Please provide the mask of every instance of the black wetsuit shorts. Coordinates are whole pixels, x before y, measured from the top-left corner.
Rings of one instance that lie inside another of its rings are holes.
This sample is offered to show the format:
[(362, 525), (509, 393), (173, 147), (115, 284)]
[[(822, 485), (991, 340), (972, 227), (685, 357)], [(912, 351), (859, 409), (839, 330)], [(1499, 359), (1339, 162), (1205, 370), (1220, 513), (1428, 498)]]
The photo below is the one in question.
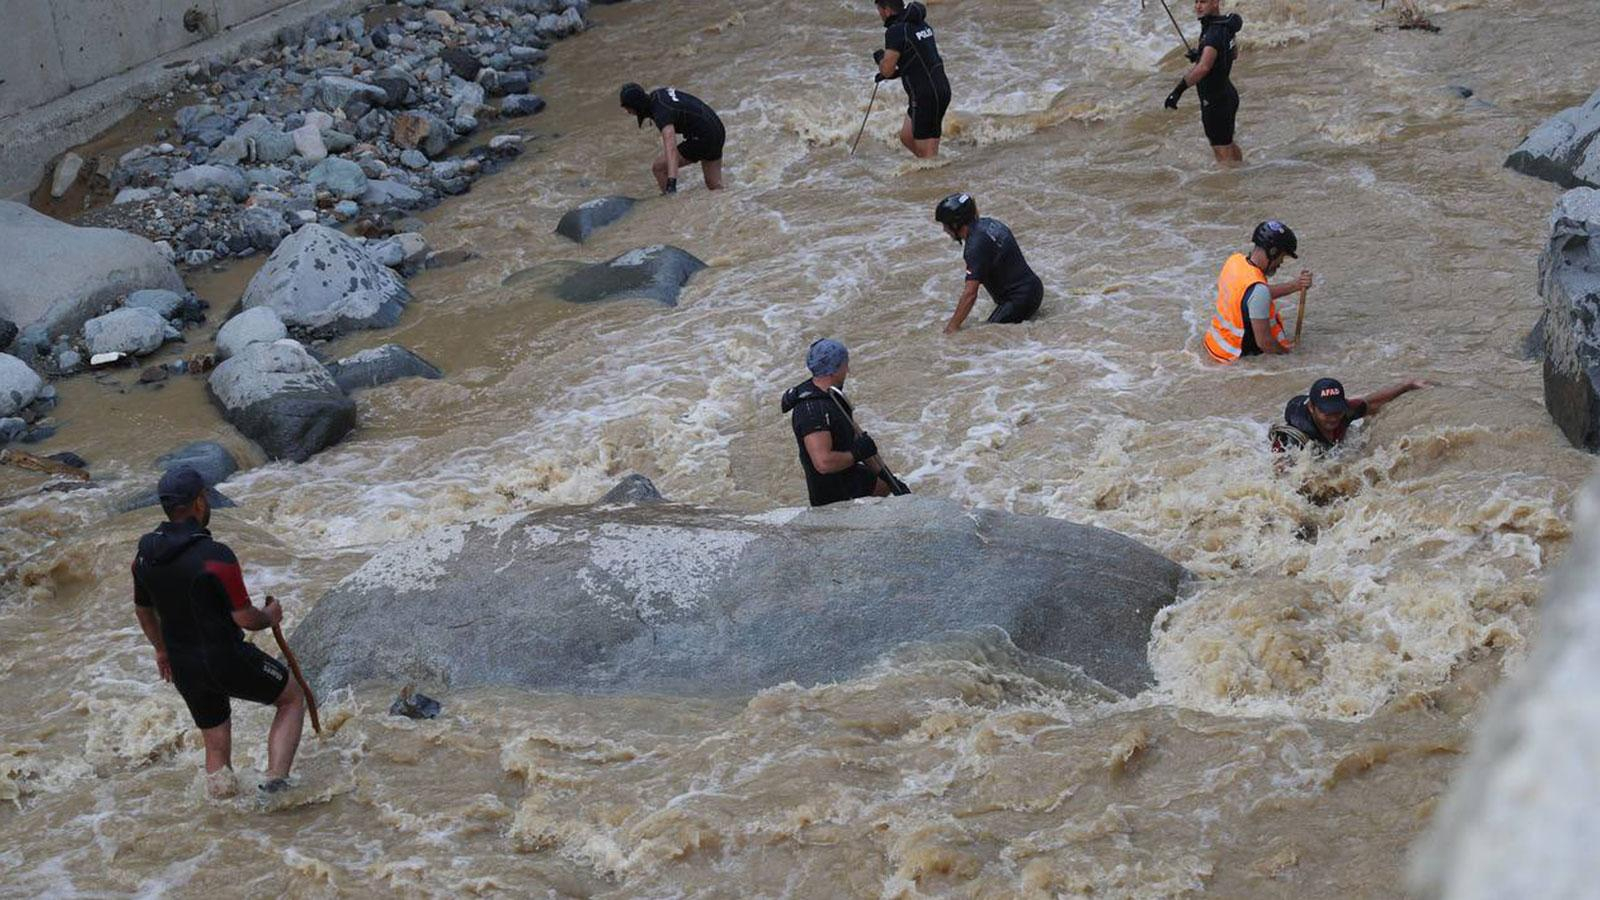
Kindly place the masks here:
[(707, 129), (708, 133), (696, 134), (678, 144), (677, 151), (684, 162), (692, 163), (718, 162), (722, 159), (726, 135), (725, 131), (719, 120), (712, 128)]
[(1210, 145), (1215, 146), (1226, 146), (1234, 143), (1236, 119), (1239, 107), (1239, 97), (1236, 90), (1230, 85), (1222, 96), (1213, 101), (1201, 98), (1201, 114), (1203, 126)]
[(989, 323), (1002, 324), (1015, 324), (1027, 321), (1037, 313), (1042, 303), (1043, 295), (1043, 286), (1041, 281), (1033, 290), (1031, 298), (1024, 300), (1014, 300), (997, 305), (987, 320)]
[(951, 92), (949, 84), (944, 78), (941, 70), (936, 79), (937, 89), (927, 94), (916, 93), (910, 94), (907, 112), (912, 124), (913, 137), (916, 141), (942, 138), (942, 123), (951, 102)]
[(271, 705), (280, 697), (287, 683), (289, 674), (285, 665), (245, 642), (230, 649), (203, 655), (171, 653), (169, 657), (173, 671), (173, 681), (188, 707), (196, 726), (203, 730), (227, 723), (231, 717), (230, 698)]

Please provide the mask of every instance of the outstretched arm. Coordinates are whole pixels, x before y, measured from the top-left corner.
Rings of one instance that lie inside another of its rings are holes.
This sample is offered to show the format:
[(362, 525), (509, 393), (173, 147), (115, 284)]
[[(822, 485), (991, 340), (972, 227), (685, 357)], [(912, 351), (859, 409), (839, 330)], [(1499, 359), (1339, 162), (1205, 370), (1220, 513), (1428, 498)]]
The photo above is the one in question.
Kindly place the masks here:
[(970, 314), (976, 303), (980, 282), (976, 280), (967, 280), (955, 310), (944, 330), (945, 335), (953, 334), (959, 329)]
[(1433, 386), (1430, 382), (1423, 380), (1413, 380), (1408, 382), (1384, 389), (1359, 399), (1365, 402), (1368, 416), (1374, 414), (1386, 405), (1401, 396), (1410, 392), (1427, 388)]

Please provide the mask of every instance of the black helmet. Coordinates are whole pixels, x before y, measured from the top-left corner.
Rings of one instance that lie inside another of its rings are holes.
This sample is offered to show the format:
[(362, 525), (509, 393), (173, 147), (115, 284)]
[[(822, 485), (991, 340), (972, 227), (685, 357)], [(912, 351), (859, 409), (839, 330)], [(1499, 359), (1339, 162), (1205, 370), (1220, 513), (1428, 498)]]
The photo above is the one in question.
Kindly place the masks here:
[(1292, 258), (1297, 258), (1298, 241), (1294, 232), (1280, 221), (1274, 219), (1262, 222), (1255, 229), (1252, 236), (1252, 244), (1269, 252), (1280, 251)]
[(627, 83), (620, 89), (620, 105), (637, 116), (641, 127), (646, 118), (650, 115), (651, 109), (650, 96), (638, 83)]
[(963, 192), (950, 195), (939, 202), (935, 211), (935, 220), (953, 231), (972, 223), (977, 218), (977, 210), (975, 202), (969, 194)]

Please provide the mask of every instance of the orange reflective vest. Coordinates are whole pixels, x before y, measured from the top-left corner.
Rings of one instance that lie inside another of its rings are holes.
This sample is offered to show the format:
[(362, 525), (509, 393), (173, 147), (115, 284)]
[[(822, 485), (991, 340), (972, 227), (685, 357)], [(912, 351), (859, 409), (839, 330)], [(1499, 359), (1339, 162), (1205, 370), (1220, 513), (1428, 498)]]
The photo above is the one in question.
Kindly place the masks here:
[[(1206, 348), (1213, 358), (1222, 363), (1230, 363), (1243, 356), (1249, 324), (1245, 314), (1244, 297), (1254, 285), (1267, 283), (1266, 276), (1242, 254), (1236, 252), (1226, 262), (1219, 277), (1215, 314), (1204, 339)], [(1289, 344), (1274, 300), (1269, 307), (1269, 321), (1272, 338), (1283, 345)]]

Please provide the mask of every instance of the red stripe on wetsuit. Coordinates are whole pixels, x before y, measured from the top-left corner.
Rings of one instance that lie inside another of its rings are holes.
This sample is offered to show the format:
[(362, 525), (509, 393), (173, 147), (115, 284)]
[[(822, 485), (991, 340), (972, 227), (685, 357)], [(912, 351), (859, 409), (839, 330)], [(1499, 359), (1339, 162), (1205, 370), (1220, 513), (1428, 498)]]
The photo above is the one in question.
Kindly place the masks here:
[(214, 577), (220, 583), (228, 597), (230, 608), (234, 610), (249, 608), (251, 604), (249, 596), (245, 587), (240, 566), (235, 562), (227, 562), (215, 560), (209, 560), (204, 563), (204, 571)]

